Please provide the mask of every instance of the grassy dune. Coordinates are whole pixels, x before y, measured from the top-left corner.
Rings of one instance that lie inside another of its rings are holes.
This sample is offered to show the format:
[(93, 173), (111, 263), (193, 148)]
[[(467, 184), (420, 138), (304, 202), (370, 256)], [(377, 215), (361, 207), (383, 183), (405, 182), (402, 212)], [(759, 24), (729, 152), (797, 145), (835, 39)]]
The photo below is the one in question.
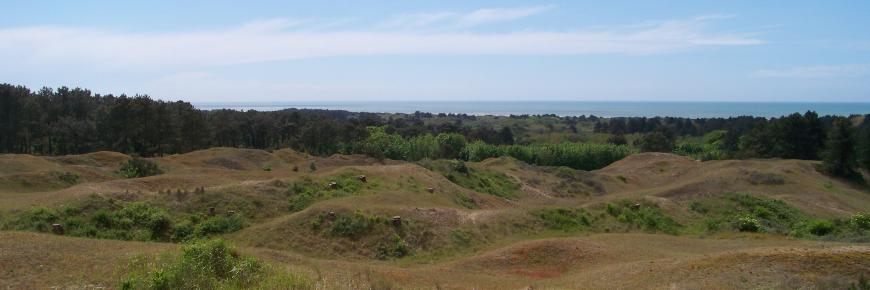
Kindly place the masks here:
[[(220, 239), (264, 263), (272, 282), (251, 287), (354, 288), (548, 288), (670, 288), (683, 289), (708, 288), (845, 288), (870, 269), (870, 218), (858, 214), (870, 212), (870, 197), (866, 188), (817, 173), (816, 162), (795, 160), (730, 160), (701, 162), (671, 154), (637, 153), (597, 171), (529, 165), (508, 157), (466, 163), (438, 160), (413, 163), (342, 155), (317, 157), (286, 150), (273, 151), (218, 148), (152, 159), (164, 173), (142, 178), (123, 178), (117, 169), (131, 157), (111, 152), (59, 157), (0, 155), (0, 285), (16, 288), (119, 286), (134, 273), (146, 278), (181, 255), (181, 246), (202, 239)], [(51, 234), (51, 222), (64, 225), (65, 235)]]

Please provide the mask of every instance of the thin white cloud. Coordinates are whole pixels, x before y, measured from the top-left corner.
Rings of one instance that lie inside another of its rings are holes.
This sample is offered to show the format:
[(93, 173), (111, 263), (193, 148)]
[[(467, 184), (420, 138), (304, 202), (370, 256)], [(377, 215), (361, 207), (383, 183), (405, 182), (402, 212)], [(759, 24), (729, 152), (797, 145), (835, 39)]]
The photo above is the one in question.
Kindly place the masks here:
[(395, 17), (379, 25), (380, 27), (389, 28), (396, 28), (407, 29), (425, 27), (437, 23), (442, 22), (456, 18), (458, 14), (450, 12), (436, 12), (434, 13), (426, 13), (404, 14)]
[(842, 65), (814, 66), (797, 67), (782, 69), (764, 69), (753, 72), (752, 76), (764, 78), (825, 78), (852, 77), (870, 74), (870, 64), (846, 64)]
[[(762, 44), (762, 40), (740, 34), (709, 32), (706, 28), (710, 20), (696, 19), (669, 21), (626, 28), (567, 31), (532, 31), (485, 33), (466, 31), (454, 31), (431, 33), (417, 31), (341, 30), (309, 31), (290, 20), (262, 20), (229, 29), (186, 32), (130, 33), (96, 29), (56, 27), (28, 27), (0, 29), (0, 54), (7, 69), (28, 68), (49, 68), (67, 65), (103, 69), (163, 69), (184, 70), (225, 65), (321, 57), (373, 55), (566, 55), (589, 54), (660, 54), (714, 46), (741, 46)], [(478, 22), (488, 17), (478, 17)], [(522, 13), (514, 13), (515, 18)]]
[(552, 5), (543, 5), (541, 6), (518, 7), (506, 8), (490, 8), (480, 9), (465, 13), (455, 12), (440, 12), (422, 13), (404, 14), (396, 16), (386, 21), (379, 26), (385, 28), (393, 28), (408, 29), (439, 25), (443, 28), (467, 28), (494, 23), (514, 21), (543, 13), (556, 7)]
[(554, 8), (551, 4), (544, 6), (523, 7), (515, 8), (500, 8), (480, 9), (459, 17), (458, 24), (464, 26), (475, 26), (483, 24), (512, 21), (539, 14)]

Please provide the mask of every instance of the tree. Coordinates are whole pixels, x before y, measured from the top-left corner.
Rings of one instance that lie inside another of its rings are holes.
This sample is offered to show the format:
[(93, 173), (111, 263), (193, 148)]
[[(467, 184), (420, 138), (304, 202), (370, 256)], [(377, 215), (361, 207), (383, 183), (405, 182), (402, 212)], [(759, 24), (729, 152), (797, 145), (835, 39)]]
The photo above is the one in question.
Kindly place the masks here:
[(638, 140), (636, 145), (640, 148), (642, 152), (672, 152), (675, 146), (675, 138), (672, 133), (665, 130), (657, 130), (650, 133), (645, 134), (642, 138)]
[(870, 170), (870, 119), (865, 119), (868, 117), (865, 117), (864, 125), (862, 125), (860, 130), (857, 133), (856, 152), (859, 166), (867, 170)]
[(514, 144), (515, 141), (513, 132), (510, 127), (506, 126), (505, 126), (503, 127), (502, 127), (498, 134), (499, 138), (499, 143), (502, 144), (506, 145), (510, 145)]
[(441, 133), (436, 136), (436, 141), (439, 146), (439, 157), (447, 159), (453, 159), (457, 158), (464, 147), (465, 147), (466, 143), (464, 136), (454, 133)]
[(627, 144), (627, 140), (623, 134), (617, 133), (618, 134), (614, 134), (608, 138), (607, 143), (613, 144), (616, 145), (625, 145)]
[(845, 118), (836, 118), (829, 132), (822, 166), (823, 171), (830, 175), (850, 178), (854, 178), (859, 176), (855, 170), (856, 164), (855, 145), (853, 137), (854, 134), (851, 122)]

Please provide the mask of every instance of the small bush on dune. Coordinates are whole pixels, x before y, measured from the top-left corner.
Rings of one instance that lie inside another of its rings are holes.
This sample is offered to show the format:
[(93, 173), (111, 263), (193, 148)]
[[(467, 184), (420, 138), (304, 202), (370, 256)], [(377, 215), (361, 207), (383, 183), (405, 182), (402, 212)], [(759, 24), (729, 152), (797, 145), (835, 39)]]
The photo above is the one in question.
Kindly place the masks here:
[(310, 281), (303, 277), (274, 271), (255, 258), (244, 256), (221, 240), (212, 240), (193, 243), (183, 247), (181, 255), (168, 263), (161, 264), (151, 269), (146, 269), (146, 273), (133, 273), (121, 283), (121, 289), (153, 289), (157, 290), (180, 289), (300, 289), (312, 287)]
[(552, 209), (539, 211), (536, 215), (543, 221), (548, 228), (564, 231), (578, 230), (591, 225), (589, 215), (584, 209), (570, 209), (560, 208), (558, 209)]
[(758, 232), (762, 229), (761, 224), (757, 219), (749, 215), (745, 215), (740, 217), (737, 221), (737, 227), (739, 231), (746, 232)]
[(134, 157), (125, 163), (124, 163), (119, 170), (119, 172), (123, 177), (128, 178), (137, 178), (151, 176), (156, 175), (164, 173), (157, 165), (156, 163), (150, 160), (138, 157)]
[(347, 172), (340, 175), (330, 178), (330, 182), (335, 182), (335, 188), (330, 188), (322, 183), (308, 177), (305, 177), (290, 184), (286, 192), (290, 195), (289, 202), (289, 210), (293, 212), (303, 210), (315, 202), (328, 199), (349, 196), (357, 193), (367, 187), (376, 187), (375, 183), (362, 183), (356, 177), (356, 172)]
[[(486, 193), (500, 197), (510, 199), (516, 197), (519, 193), (520, 185), (516, 183), (506, 175), (498, 171), (483, 169), (476, 169), (469, 167), (462, 161), (453, 160), (449, 161), (443, 160), (439, 161), (429, 160), (418, 162), (421, 166), (444, 175), (447, 179), (456, 184), (482, 193)], [(462, 204), (465, 206), (470, 204)]]
[(232, 215), (228, 216), (217, 216), (207, 219), (196, 225), (192, 234), (197, 237), (206, 237), (218, 234), (229, 233), (243, 229), (245, 226), (244, 220), (238, 215)]
[(659, 207), (653, 204), (640, 204), (636, 206), (629, 201), (623, 201), (618, 204), (611, 204), (609, 203), (605, 205), (605, 211), (610, 215), (616, 218), (619, 222), (631, 225), (649, 231), (657, 231), (669, 234), (677, 234), (681, 225), (672, 218), (661, 211)]
[(827, 235), (831, 233), (835, 230), (835, 226), (833, 222), (826, 220), (813, 220), (808, 223), (806, 227), (807, 227), (807, 231), (814, 235), (818, 236), (822, 236)]
[(133, 202), (125, 204), (118, 204), (98, 196), (59, 209), (37, 208), (12, 217), (0, 226), (4, 229), (49, 232), (53, 223), (63, 224), (65, 234), (72, 236), (122, 240), (155, 241), (169, 241), (178, 242), (196, 238), (202, 238), (237, 231), (245, 226), (244, 220), (240, 215), (218, 216), (202, 219), (195, 215), (174, 218), (166, 210), (144, 202)]
[(546, 166), (563, 166), (583, 170), (593, 170), (602, 168), (635, 152), (631, 147), (624, 145), (580, 143), (539, 144), (529, 145), (491, 145), (481, 142), (476, 142), (467, 145), (463, 151), (462, 156), (467, 161), (481, 161), (489, 158), (505, 156), (509, 156), (530, 164)]
[(870, 214), (860, 213), (856, 213), (858, 214), (853, 215), (851, 219), (850, 218), (850, 223), (855, 227), (862, 230), (866, 230), (870, 229)]
[(351, 214), (339, 214), (336, 218), (336, 220), (331, 223), (329, 229), (329, 233), (334, 236), (356, 239), (371, 231), (377, 224), (385, 223), (387, 221), (383, 218), (362, 213), (363, 212), (355, 212)]

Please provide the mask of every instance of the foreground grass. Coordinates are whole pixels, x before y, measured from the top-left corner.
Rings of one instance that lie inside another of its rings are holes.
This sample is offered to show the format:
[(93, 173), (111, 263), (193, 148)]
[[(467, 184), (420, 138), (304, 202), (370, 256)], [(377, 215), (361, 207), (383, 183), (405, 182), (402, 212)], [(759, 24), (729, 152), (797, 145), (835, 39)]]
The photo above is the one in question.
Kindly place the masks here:
[(158, 290), (181, 289), (312, 289), (314, 284), (306, 276), (280, 271), (255, 258), (243, 255), (222, 240), (205, 240), (191, 243), (182, 247), (182, 253), (177, 257), (167, 262), (156, 264), (149, 264), (140, 260), (128, 276), (120, 285), (119, 289), (149, 289)]

